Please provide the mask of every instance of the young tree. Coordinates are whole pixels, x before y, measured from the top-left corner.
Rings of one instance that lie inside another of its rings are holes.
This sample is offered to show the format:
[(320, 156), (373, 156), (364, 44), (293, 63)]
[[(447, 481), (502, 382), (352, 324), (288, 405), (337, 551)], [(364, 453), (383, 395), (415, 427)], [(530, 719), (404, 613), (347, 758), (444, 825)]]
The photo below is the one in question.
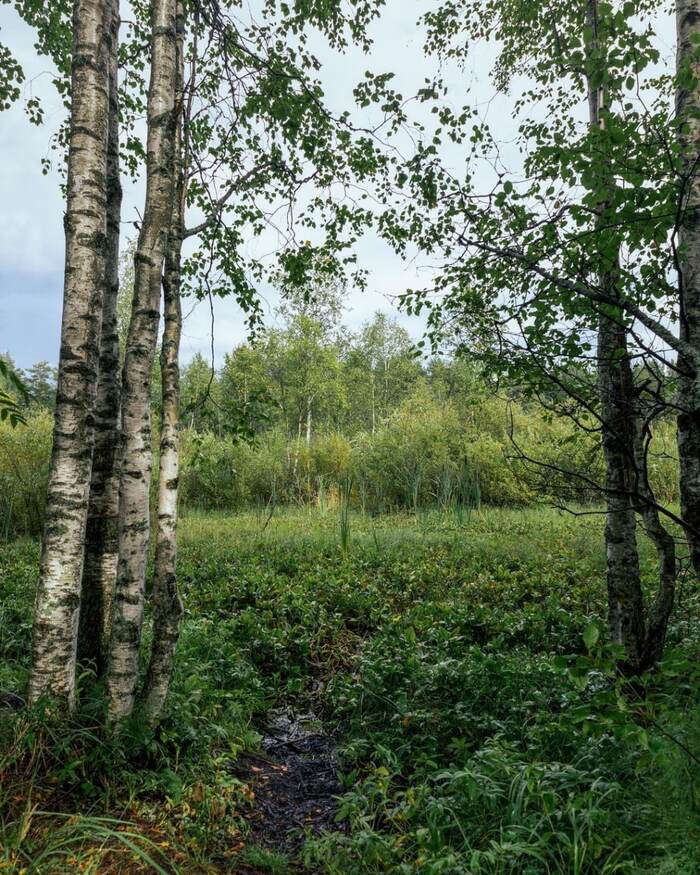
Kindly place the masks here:
[(63, 699), (69, 709), (73, 706), (75, 694), (75, 668), (84, 540), (92, 466), (93, 422), (98, 373), (105, 261), (108, 117), (109, 113), (109, 44), (111, 36), (112, 4), (106, 0), (76, 0), (74, 7), (66, 217), (65, 221), (66, 247), (64, 299), (52, 459), (33, 634), (33, 653), (28, 697), (33, 703), (46, 694)]
[[(378, 312), (362, 328), (358, 337), (349, 345), (345, 358), (345, 376), (350, 408), (363, 408), (360, 421), (373, 435), (392, 409), (407, 397), (421, 373), (421, 367), (414, 354), (414, 348), (407, 331), (384, 313)], [(357, 379), (358, 372), (362, 376)]]
[(29, 392), (17, 371), (12, 360), (8, 355), (0, 356), (0, 421), (8, 420), (13, 427), (20, 423), (24, 424), (26, 420), (22, 410), (21, 401), (26, 402), (29, 398)]
[(30, 367), (24, 375), (24, 381), (29, 397), (30, 404), (37, 407), (53, 410), (55, 403), (57, 371), (47, 361), (39, 361)]
[(110, 721), (117, 722), (129, 716), (133, 707), (137, 682), (150, 526), (149, 494), (151, 467), (150, 387), (160, 314), (161, 279), (166, 248), (172, 219), (177, 118), (176, 93), (178, 62), (175, 0), (155, 0), (151, 5), (151, 65), (148, 95), (146, 189), (145, 201), (135, 258), (132, 312), (127, 339), (122, 384), (122, 422), (123, 438), (119, 500), (119, 553), (106, 680)]
[(183, 426), (198, 431), (213, 431), (220, 434), (223, 427), (219, 380), (210, 360), (206, 359), (201, 353), (196, 353), (188, 363), (181, 369), (181, 406)]
[(279, 409), (271, 392), (266, 370), (264, 334), (259, 345), (242, 344), (233, 349), (225, 358), (219, 381), (220, 404), (222, 412), (222, 426), (227, 433), (251, 439), (279, 421), (275, 411)]

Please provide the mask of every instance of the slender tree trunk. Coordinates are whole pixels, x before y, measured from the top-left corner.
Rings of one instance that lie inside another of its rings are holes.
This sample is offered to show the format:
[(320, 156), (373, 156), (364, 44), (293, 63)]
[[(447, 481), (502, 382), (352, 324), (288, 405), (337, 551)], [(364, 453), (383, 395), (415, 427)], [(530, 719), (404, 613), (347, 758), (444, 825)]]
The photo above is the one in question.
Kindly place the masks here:
[[(656, 595), (648, 611), (648, 619), (640, 668), (645, 669), (653, 668), (662, 657), (665, 644), (668, 623), (674, 606), (677, 571), (676, 556), (676, 546), (674, 538), (667, 528), (662, 524), (648, 476), (647, 450), (641, 414), (637, 410), (634, 421), (637, 425), (634, 436), (634, 451), (637, 476), (636, 489), (642, 498), (640, 511), (646, 533), (655, 546), (659, 563), (659, 582)], [(628, 381), (632, 384), (632, 372), (628, 361)]]
[(122, 385), (122, 414), (123, 446), (119, 514), (119, 557), (107, 673), (109, 720), (115, 722), (127, 717), (132, 711), (138, 677), (139, 657), (150, 529), (149, 492), (152, 459), (150, 411), (150, 388), (160, 315), (160, 296), (164, 254), (172, 216), (174, 179), (173, 174), (176, 121), (175, 90), (177, 75), (176, 21), (175, 0), (153, 0), (152, 5), (151, 71), (148, 96), (147, 181), (144, 211), (135, 258), (134, 296), (126, 348)]
[[(601, 316), (599, 339), (598, 363), (608, 495), (608, 515), (606, 521), (606, 542), (608, 561), (609, 618), (612, 640), (625, 648), (626, 658), (623, 668), (634, 673), (654, 667), (662, 657), (668, 624), (674, 604), (677, 571), (675, 541), (668, 529), (662, 524), (648, 476), (647, 452), (644, 426), (627, 346), (626, 330), (617, 323), (623, 315), (619, 311), (614, 320)], [(635, 510), (639, 512), (647, 535), (656, 547), (659, 564), (659, 581), (656, 595), (646, 617), (642, 590), (635, 530)], [(616, 288), (613, 282), (608, 289)]]
[[(627, 333), (619, 307), (601, 307), (598, 324), (597, 361), (598, 385), (601, 413), (601, 428), (606, 474), (606, 514), (605, 537), (607, 566), (608, 622), (611, 641), (624, 647), (626, 668), (634, 672), (641, 663), (645, 636), (644, 610), (636, 533), (636, 515), (632, 495), (635, 483), (634, 442), (636, 408), (627, 345)], [(600, 286), (612, 297), (618, 296), (618, 251), (613, 254), (593, 253), (598, 263), (597, 271)], [(605, 90), (589, 85), (589, 121), (592, 132), (603, 129), (603, 118), (601, 114), (606, 98)], [(588, 63), (603, 63), (593, 56), (598, 53), (598, 0), (589, 0), (587, 10), (587, 24), (592, 35)], [(601, 226), (606, 203), (600, 202), (597, 223)]]
[(297, 432), (294, 451), (292, 470), (292, 475), (296, 483), (296, 478), (298, 466), (300, 450), (300, 444), (302, 428), (302, 413), (300, 409), (297, 424)]
[(107, 148), (109, 104), (108, 46), (112, 4), (106, 0), (75, 0), (73, 12), (73, 42), (67, 192), (65, 223), (66, 248), (63, 310), (53, 444), (39, 582), (34, 616), (32, 664), (28, 692), (30, 703), (45, 694), (64, 699), (70, 709), (75, 697), (75, 669), (85, 531), (91, 478), (95, 399), (97, 387), (105, 264)]
[(80, 662), (92, 662), (99, 677), (105, 670), (118, 554), (118, 508), (120, 429), (120, 362), (117, 308), (119, 285), (119, 243), (122, 194), (119, 163), (118, 44), (120, 19), (118, 2), (111, 0), (112, 14), (110, 33), (109, 76), (109, 116), (107, 162), (107, 241), (98, 384), (95, 414), (95, 436), (90, 497), (87, 521), (78, 648)]
[[(162, 400), (159, 468), (158, 521), (153, 598), (153, 641), (143, 696), (143, 708), (149, 722), (154, 723), (160, 718), (172, 677), (183, 608), (178, 589), (176, 569), (178, 484), (179, 470), (179, 350), (181, 330), (181, 305), (180, 300), (182, 236), (184, 223), (186, 159), (183, 147), (182, 124), (178, 122), (175, 149), (175, 196), (173, 202), (172, 225), (166, 249), (163, 283), (165, 324), (161, 349)], [(184, 12), (182, 3), (178, 1), (177, 14), (178, 78), (176, 95), (177, 105), (184, 105)]]
[(601, 407), (602, 436), (606, 473), (606, 497), (607, 507), (605, 537), (607, 565), (608, 621), (611, 640), (625, 648), (625, 661), (632, 670), (641, 664), (645, 634), (644, 611), (636, 534), (636, 515), (632, 500), (634, 473), (631, 466), (633, 446), (633, 412), (631, 408), (627, 372), (629, 366), (625, 330), (615, 325), (614, 316), (601, 315), (599, 325), (597, 359), (599, 392)]
[[(680, 124), (680, 137), (683, 161), (682, 222), (679, 230), (680, 336), (700, 353), (700, 166), (700, 64), (697, 59), (698, 45), (694, 40), (700, 39), (700, 0), (676, 0), (677, 43), (677, 72), (690, 71), (694, 79), (689, 87), (679, 87), (676, 96), (677, 117)], [(700, 576), (700, 374), (694, 361), (686, 355), (678, 354), (680, 412), (677, 422), (678, 443), (680, 466), (680, 491), (682, 516), (687, 525), (686, 534), (695, 573)]]
[(312, 409), (313, 399), (309, 397), (306, 404), (307, 409), (306, 412), (306, 443), (308, 447), (311, 441), (312, 429)]

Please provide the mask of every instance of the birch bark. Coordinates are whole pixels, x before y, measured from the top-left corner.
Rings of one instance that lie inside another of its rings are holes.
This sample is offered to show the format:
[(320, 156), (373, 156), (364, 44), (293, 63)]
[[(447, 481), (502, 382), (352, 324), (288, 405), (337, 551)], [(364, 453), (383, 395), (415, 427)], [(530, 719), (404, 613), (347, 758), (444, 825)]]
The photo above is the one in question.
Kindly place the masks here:
[[(633, 671), (641, 664), (645, 634), (644, 610), (636, 533), (636, 515), (632, 497), (635, 484), (634, 448), (635, 416), (634, 391), (623, 315), (619, 307), (601, 306), (598, 323), (597, 360), (598, 388), (600, 402), (602, 440), (605, 464), (606, 510), (605, 539), (607, 567), (608, 621), (611, 640), (624, 648), (626, 662)], [(619, 258), (619, 249), (612, 255), (595, 252), (599, 284), (613, 299), (619, 296), (617, 263)], [(589, 122), (592, 132), (603, 129), (602, 110), (605, 104), (605, 90), (591, 86), (588, 81)], [(587, 24), (593, 36), (587, 61), (592, 67), (602, 59), (593, 57), (601, 51), (598, 42), (598, 0), (589, 0), (587, 8)], [(606, 205), (602, 200), (597, 209), (599, 227)]]
[[(165, 267), (163, 281), (165, 323), (161, 349), (162, 402), (159, 469), (158, 517), (153, 598), (153, 641), (142, 701), (145, 715), (150, 723), (156, 723), (161, 715), (173, 673), (176, 649), (183, 609), (178, 589), (176, 569), (179, 456), (178, 432), (179, 416), (179, 352), (181, 329), (181, 257), (185, 202), (186, 156), (183, 141), (183, 123), (178, 121), (175, 142), (175, 195), (173, 200), (172, 223), (165, 254)], [(176, 99), (179, 106), (184, 106), (184, 11), (182, 2), (177, 3), (177, 76)]]
[(636, 534), (636, 515), (632, 500), (634, 485), (634, 472), (631, 465), (632, 459), (634, 415), (630, 402), (628, 374), (629, 362), (625, 332), (614, 324), (619, 314), (601, 315), (599, 323), (597, 358), (598, 386), (601, 408), (602, 436), (606, 473), (606, 511), (605, 539), (607, 566), (608, 618), (611, 642), (624, 646), (625, 662), (633, 669), (641, 664), (645, 634), (644, 611)]
[(106, 177), (109, 101), (108, 46), (112, 9), (109, 0), (75, 0), (73, 11), (73, 40), (66, 213), (64, 222), (66, 244), (63, 309), (53, 445), (38, 589), (34, 617), (32, 663), (28, 693), (29, 702), (35, 702), (44, 694), (64, 700), (69, 710), (74, 704), (77, 639), (85, 531), (90, 487), (105, 265), (106, 227)]
[[(682, 221), (679, 230), (680, 338), (700, 351), (700, 167), (700, 64), (696, 39), (700, 39), (700, 0), (677, 0), (676, 7), (678, 87), (676, 97), (676, 111), (680, 129), (680, 142), (683, 162), (682, 193)], [(687, 527), (686, 536), (695, 573), (700, 576), (700, 374), (691, 358), (682, 352), (678, 354), (679, 376), (679, 406), (681, 410), (677, 420), (677, 429), (680, 469), (681, 512)], [(691, 73), (690, 81), (684, 76)]]
[(139, 658), (150, 528), (149, 493), (152, 459), (150, 409), (151, 377), (160, 317), (160, 295), (163, 264), (173, 206), (173, 176), (176, 115), (175, 88), (177, 75), (176, 0), (156, 0), (152, 3), (151, 68), (148, 97), (146, 198), (135, 258), (134, 294), (122, 378), (122, 427), (123, 437), (119, 507), (119, 556), (106, 680), (109, 721), (118, 723), (132, 712), (138, 677)]
[(107, 160), (107, 228), (105, 278), (100, 346), (99, 375), (95, 413), (95, 435), (90, 496), (87, 521), (78, 648), (78, 657), (82, 663), (92, 662), (99, 677), (105, 668), (118, 554), (118, 508), (120, 429), (120, 399), (119, 348), (117, 305), (119, 286), (119, 242), (122, 193), (119, 160), (118, 39), (120, 21), (118, 1), (111, 0), (109, 67), (109, 114)]

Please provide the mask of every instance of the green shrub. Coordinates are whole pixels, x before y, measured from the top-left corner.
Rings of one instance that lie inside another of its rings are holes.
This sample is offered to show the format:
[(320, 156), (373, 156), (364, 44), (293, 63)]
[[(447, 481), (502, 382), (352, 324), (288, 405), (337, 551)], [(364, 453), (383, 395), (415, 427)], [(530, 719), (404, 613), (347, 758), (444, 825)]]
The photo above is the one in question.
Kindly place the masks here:
[[(484, 505), (520, 507), (551, 499), (585, 501), (601, 499), (588, 485), (588, 478), (602, 479), (602, 459), (596, 435), (576, 431), (568, 420), (552, 421), (536, 411), (480, 394), (459, 403), (438, 399), (425, 384), (419, 384), (413, 395), (397, 407), (374, 433), (360, 432), (351, 439), (337, 432), (316, 432), (308, 443), (305, 438), (289, 440), (278, 427), (259, 436), (251, 443), (208, 433), (182, 432), (182, 504), (202, 509), (239, 510), (251, 505), (281, 504), (330, 506), (338, 504), (341, 485), (349, 474), (353, 481), (353, 505), (374, 514), (393, 511), (423, 512), (426, 508), (460, 513)], [(663, 484), (674, 483), (673, 460), (663, 455), (654, 458), (653, 475)]]
[(42, 529), (52, 438), (53, 416), (47, 411), (41, 410), (28, 417), (26, 425), (21, 424), (13, 428), (6, 422), (0, 423), (0, 540), (15, 536), (37, 535)]
[[(323, 509), (339, 504), (341, 483), (352, 477), (351, 506), (376, 514), (400, 510), (420, 514), (433, 509), (460, 516), (479, 506), (523, 507), (545, 501), (599, 502), (600, 495), (588, 481), (603, 481), (602, 460), (597, 434), (574, 429), (568, 420), (551, 420), (538, 411), (483, 394), (457, 401), (440, 400), (422, 383), (373, 433), (360, 432), (351, 439), (338, 432), (316, 432), (308, 444), (305, 438), (290, 440), (279, 426), (248, 440), (185, 429), (181, 433), (181, 507), (195, 509), (229, 511), (285, 505), (317, 505)], [(29, 417), (27, 425), (0, 424), (0, 539), (41, 532), (50, 454), (52, 421), (50, 413), (40, 410)], [(650, 453), (650, 478), (660, 501), (671, 504), (678, 501), (678, 478), (674, 423), (657, 423)], [(154, 430), (153, 503), (157, 492), (157, 435)]]

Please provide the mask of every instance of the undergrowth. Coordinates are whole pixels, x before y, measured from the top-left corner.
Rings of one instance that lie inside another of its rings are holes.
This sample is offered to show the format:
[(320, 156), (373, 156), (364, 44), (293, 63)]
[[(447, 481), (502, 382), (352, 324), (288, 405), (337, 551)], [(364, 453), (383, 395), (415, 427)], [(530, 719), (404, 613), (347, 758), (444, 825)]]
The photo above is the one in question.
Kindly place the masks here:
[[(686, 585), (670, 638), (669, 660), (660, 673), (630, 694), (616, 678), (599, 630), (604, 608), (604, 571), (599, 516), (573, 517), (542, 509), (523, 511), (483, 510), (461, 518), (436, 512), (404, 517), (337, 516), (311, 511), (276, 511), (269, 521), (259, 515), (185, 517), (181, 530), (179, 571), (187, 611), (167, 718), (154, 734), (135, 721), (116, 738), (101, 731), (99, 692), (86, 672), (80, 679), (80, 707), (70, 725), (55, 723), (47, 713), (13, 710), (26, 682), (38, 547), (33, 541), (17, 541), (0, 548), (0, 688), (6, 708), (0, 707), (0, 872), (189, 872), (244, 871), (335, 873), (542, 875), (607, 875), (624, 872), (687, 875), (700, 871), (700, 817), (697, 810), (700, 746), (697, 593)], [(298, 861), (249, 843), (247, 823), (254, 802), (252, 789), (231, 768), (241, 751), (256, 749), (269, 712), (282, 705), (316, 713), (339, 742), (346, 790), (338, 810), (349, 829), (308, 840)], [(653, 551), (644, 544), (648, 580), (653, 580)]]

